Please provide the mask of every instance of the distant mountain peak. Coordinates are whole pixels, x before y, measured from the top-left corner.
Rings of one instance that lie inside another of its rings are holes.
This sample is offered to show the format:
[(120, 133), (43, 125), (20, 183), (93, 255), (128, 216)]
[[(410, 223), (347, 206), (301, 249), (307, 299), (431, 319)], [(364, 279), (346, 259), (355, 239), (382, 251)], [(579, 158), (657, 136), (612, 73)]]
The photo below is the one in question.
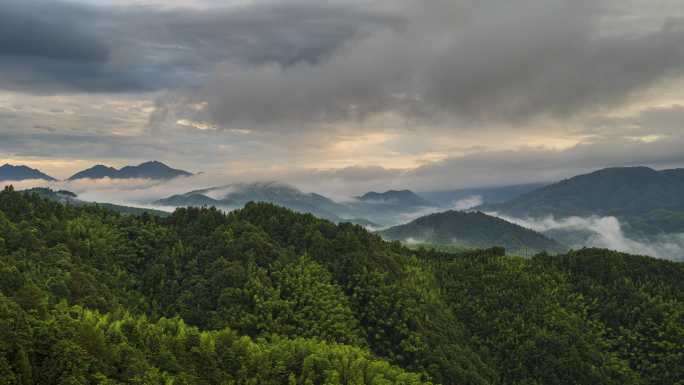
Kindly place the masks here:
[(23, 165), (14, 165), (7, 163), (0, 167), (0, 181), (18, 181), (36, 179), (44, 180), (49, 181), (56, 181), (56, 179), (36, 169)]
[(126, 166), (120, 169), (99, 164), (75, 174), (68, 180), (87, 179), (100, 179), (104, 178), (117, 179), (129, 179), (134, 178), (160, 180), (172, 179), (181, 176), (190, 176), (194, 174), (183, 170), (174, 169), (163, 163), (155, 160), (142, 163), (136, 166)]

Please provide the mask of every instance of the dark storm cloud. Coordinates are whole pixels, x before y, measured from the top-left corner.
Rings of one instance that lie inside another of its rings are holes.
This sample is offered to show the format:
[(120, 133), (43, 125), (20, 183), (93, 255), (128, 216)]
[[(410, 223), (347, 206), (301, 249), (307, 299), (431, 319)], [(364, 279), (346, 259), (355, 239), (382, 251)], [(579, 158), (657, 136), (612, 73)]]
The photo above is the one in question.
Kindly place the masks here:
[[(307, 127), (320, 130), (320, 123), (355, 122), (387, 112), (397, 113), (411, 124), (418, 120), (462, 127), (462, 120), (519, 122), (537, 116), (572, 117), (579, 113), (618, 105), (646, 88), (684, 73), (684, 21), (659, 13), (651, 24), (657, 28), (635, 28), (633, 24), (605, 22), (631, 11), (612, 0), (428, 1), (399, 0), (392, 2), (350, 1), (262, 1), (235, 6), (195, 8), (175, 8), (147, 6), (97, 6), (61, 1), (5, 0), (0, 5), (0, 88), (33, 92), (139, 92), (171, 88), (174, 97), (159, 101), (159, 109), (179, 108), (173, 116), (217, 123), (219, 127), (275, 131)], [(183, 107), (206, 101), (207, 110)], [(174, 100), (173, 106), (165, 106), (166, 100)]]
[(238, 63), (245, 66), (268, 63), (286, 66), (302, 63), (316, 64), (351, 39), (371, 33), (379, 25), (395, 23), (390, 17), (329, 4), (297, 3), (256, 5), (210, 9), (158, 8), (137, 6), (101, 7), (58, 1), (11, 0), (0, 3), (0, 70), (3, 74), (0, 87), (32, 92), (93, 91), (111, 92), (196, 87), (203, 85), (219, 63)]
[(86, 8), (62, 3), (7, 0), (0, 3), (0, 51), (2, 55), (35, 58), (84, 62), (102, 62), (108, 60), (109, 54), (109, 48), (100, 38), (93, 36), (96, 31), (90, 20), (94, 17), (100, 17), (93, 10)]

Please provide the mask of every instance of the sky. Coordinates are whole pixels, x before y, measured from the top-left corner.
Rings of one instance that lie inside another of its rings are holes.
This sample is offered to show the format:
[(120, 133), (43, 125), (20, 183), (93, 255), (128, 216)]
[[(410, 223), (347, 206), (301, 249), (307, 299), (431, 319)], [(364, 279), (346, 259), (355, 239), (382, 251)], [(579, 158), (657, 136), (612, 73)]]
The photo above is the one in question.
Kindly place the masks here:
[(434, 0), (426, 1), (316, 0), (229, 1), (209, 0), (48, 0), (1, 0), (0, 5), (0, 163), (25, 164), (61, 178), (97, 163), (120, 166), (156, 159), (178, 168), (213, 176), (212, 181), (282, 180), (313, 189), (357, 193), (370, 189), (411, 188), (419, 191), (549, 181), (608, 166), (648, 165), (657, 168), (684, 167), (684, 11), (682, 0)]

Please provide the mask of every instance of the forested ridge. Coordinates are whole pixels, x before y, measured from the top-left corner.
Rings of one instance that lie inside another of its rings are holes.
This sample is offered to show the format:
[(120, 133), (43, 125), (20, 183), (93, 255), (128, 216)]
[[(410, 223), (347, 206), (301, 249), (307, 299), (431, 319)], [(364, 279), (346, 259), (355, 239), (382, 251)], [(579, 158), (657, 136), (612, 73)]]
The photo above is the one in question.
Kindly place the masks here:
[(70, 206), (7, 188), (0, 195), (0, 384), (545, 384), (684, 384), (684, 264), (596, 249), (585, 249), (558, 256), (540, 254), (529, 259), (506, 256), (501, 248), (455, 254), (429, 250), (409, 250), (397, 242), (390, 243), (356, 225), (333, 223), (268, 204), (251, 204), (228, 214), (209, 208), (178, 209), (168, 217), (124, 215), (96, 206)]

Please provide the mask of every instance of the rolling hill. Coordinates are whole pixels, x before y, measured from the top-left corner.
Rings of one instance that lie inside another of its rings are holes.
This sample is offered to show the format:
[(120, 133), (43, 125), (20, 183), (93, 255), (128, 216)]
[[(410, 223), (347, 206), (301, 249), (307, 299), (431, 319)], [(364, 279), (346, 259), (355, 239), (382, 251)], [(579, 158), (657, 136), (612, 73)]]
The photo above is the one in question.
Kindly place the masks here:
[(136, 178), (158, 180), (166, 180), (184, 176), (190, 176), (194, 174), (183, 170), (174, 169), (161, 162), (155, 161), (150, 161), (134, 166), (126, 166), (120, 169), (115, 168), (102, 165), (97, 165), (85, 170), (76, 173), (67, 180), (72, 181), (82, 179), (101, 179), (105, 178), (116, 179), (131, 179)]
[(455, 245), (476, 248), (484, 248), (500, 246), (516, 254), (529, 255), (539, 251), (558, 252), (566, 250), (559, 243), (536, 232), (495, 217), (479, 212), (449, 211), (424, 216), (406, 224), (393, 227), (379, 232), (382, 237), (389, 240), (394, 240), (442, 245)]

